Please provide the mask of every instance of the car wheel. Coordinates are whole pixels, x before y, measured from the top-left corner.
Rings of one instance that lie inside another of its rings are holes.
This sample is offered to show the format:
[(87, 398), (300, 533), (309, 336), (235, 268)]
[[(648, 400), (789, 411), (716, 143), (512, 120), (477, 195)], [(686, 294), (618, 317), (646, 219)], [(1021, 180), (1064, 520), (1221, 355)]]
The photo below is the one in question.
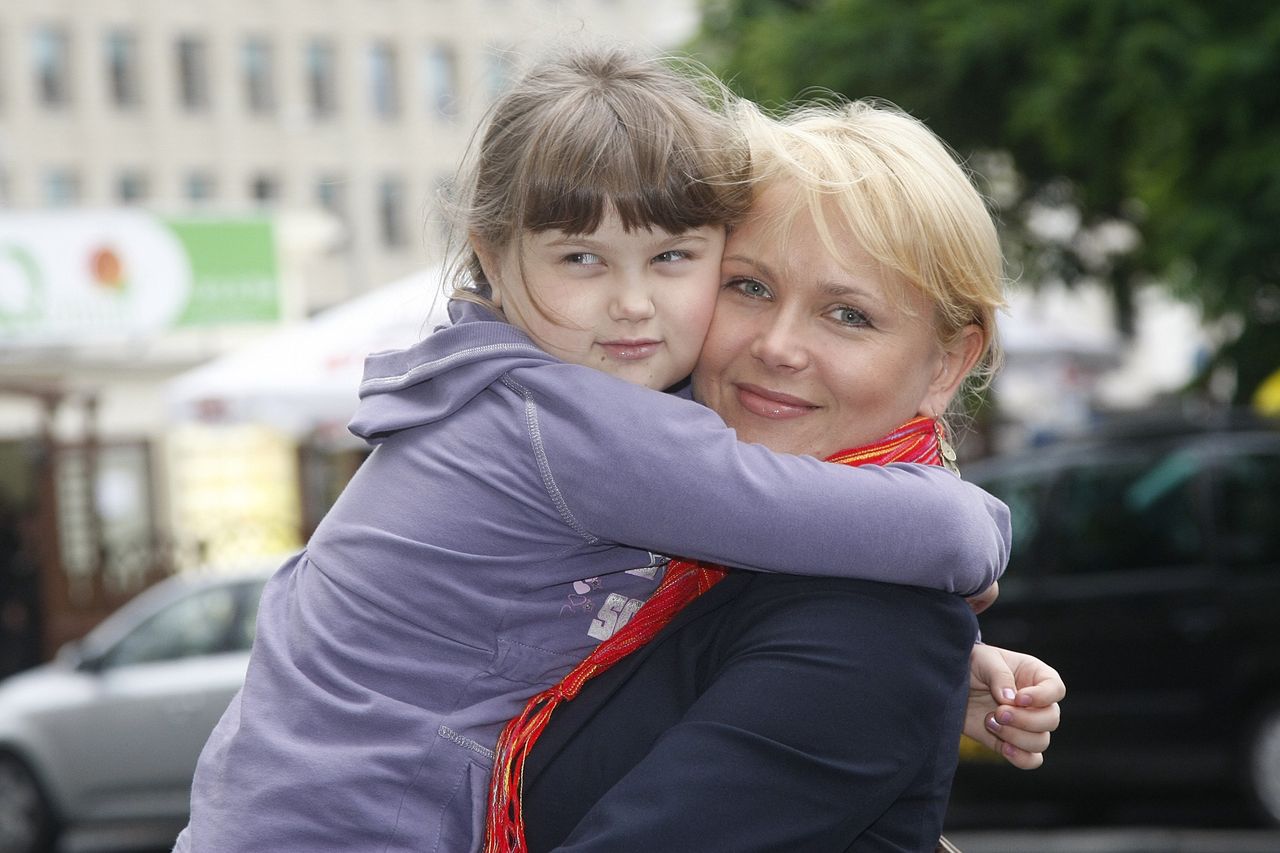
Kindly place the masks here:
[(1258, 717), (1252, 731), (1248, 747), (1248, 781), (1253, 799), (1261, 814), (1270, 823), (1280, 825), (1280, 704), (1274, 704)]
[(53, 822), (51, 810), (37, 780), (25, 763), (13, 754), (0, 752), (0, 850), (15, 853), (43, 853), (51, 849)]

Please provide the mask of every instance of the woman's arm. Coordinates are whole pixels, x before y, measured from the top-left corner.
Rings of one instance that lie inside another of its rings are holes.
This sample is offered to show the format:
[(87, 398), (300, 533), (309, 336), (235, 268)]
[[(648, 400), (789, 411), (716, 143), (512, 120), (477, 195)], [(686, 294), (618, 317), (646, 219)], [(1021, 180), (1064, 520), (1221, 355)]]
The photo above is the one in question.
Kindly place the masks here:
[(524, 801), (531, 848), (590, 853), (693, 849), (704, 851), (841, 851), (856, 838), (892, 849), (925, 849), (937, 839), (954, 770), (965, 697), (965, 669), (974, 620), (961, 599), (919, 589), (856, 581), (758, 576), (728, 604), (667, 634), (623, 682), (588, 685), (609, 697), (603, 704), (562, 707), (550, 726), (570, 726), (573, 735), (527, 785)]
[[(692, 402), (654, 393), (576, 365), (558, 365), (529, 371), (526, 393), (531, 437), (548, 492), (570, 521), (601, 540), (755, 570), (822, 576), (846, 576), (929, 587), (968, 594), (987, 588), (1003, 570), (1009, 550), (1009, 511), (999, 500), (939, 467), (901, 464), (853, 468), (771, 451), (760, 445), (740, 442), (713, 412)], [(535, 382), (559, 370), (576, 372), (548, 382), (545, 392)], [(581, 401), (551, 390), (581, 386)]]

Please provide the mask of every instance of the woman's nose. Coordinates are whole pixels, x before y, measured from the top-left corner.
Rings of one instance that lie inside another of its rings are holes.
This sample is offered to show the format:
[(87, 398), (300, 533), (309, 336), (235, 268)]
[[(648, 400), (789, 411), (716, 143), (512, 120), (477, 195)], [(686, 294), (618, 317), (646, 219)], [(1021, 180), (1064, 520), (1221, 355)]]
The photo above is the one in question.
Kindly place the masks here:
[(800, 370), (809, 364), (808, 346), (804, 339), (802, 330), (793, 319), (780, 315), (774, 315), (768, 323), (760, 328), (752, 341), (750, 348), (751, 355), (770, 368)]

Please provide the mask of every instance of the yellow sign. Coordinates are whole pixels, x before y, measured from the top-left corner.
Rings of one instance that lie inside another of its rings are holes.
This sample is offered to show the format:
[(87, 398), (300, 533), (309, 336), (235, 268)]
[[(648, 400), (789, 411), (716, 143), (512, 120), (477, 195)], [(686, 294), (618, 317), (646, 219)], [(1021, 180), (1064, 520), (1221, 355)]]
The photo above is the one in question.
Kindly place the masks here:
[(1253, 407), (1258, 413), (1268, 416), (1280, 416), (1280, 370), (1276, 370), (1257, 389), (1253, 398)]

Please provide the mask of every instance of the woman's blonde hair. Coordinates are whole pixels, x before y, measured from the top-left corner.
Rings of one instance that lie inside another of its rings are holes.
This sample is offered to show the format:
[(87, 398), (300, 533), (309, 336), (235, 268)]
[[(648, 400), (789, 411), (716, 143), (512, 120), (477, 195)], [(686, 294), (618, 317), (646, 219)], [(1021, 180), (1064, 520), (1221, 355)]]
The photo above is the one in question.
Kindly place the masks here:
[(712, 74), (687, 61), (677, 70), (672, 59), (638, 57), (618, 48), (569, 48), (535, 65), (494, 103), (463, 168), (454, 219), (467, 240), (453, 267), (454, 295), (484, 301), (489, 289), (475, 249), (477, 242), (486, 252), (503, 252), (526, 233), (555, 229), (572, 234), (592, 233), (610, 210), (617, 213), (625, 230), (656, 227), (675, 234), (707, 225), (728, 225), (741, 217), (750, 201), (745, 152), (734, 126), (722, 107), (730, 97)]
[(967, 325), (976, 324), (985, 336), (982, 354), (966, 381), (971, 391), (987, 386), (1001, 359), (995, 312), (1004, 305), (1002, 256), (995, 223), (982, 197), (950, 149), (921, 122), (889, 104), (865, 101), (835, 102), (799, 107), (778, 119), (764, 115), (756, 105), (740, 101), (735, 111), (749, 147), (755, 195), (781, 183), (795, 188), (770, 225), (787, 230), (801, 213), (810, 215), (833, 258), (840, 259), (845, 253), (833, 237), (833, 226), (846, 228), (874, 260), (919, 290), (936, 306), (939, 341), (948, 345)]

